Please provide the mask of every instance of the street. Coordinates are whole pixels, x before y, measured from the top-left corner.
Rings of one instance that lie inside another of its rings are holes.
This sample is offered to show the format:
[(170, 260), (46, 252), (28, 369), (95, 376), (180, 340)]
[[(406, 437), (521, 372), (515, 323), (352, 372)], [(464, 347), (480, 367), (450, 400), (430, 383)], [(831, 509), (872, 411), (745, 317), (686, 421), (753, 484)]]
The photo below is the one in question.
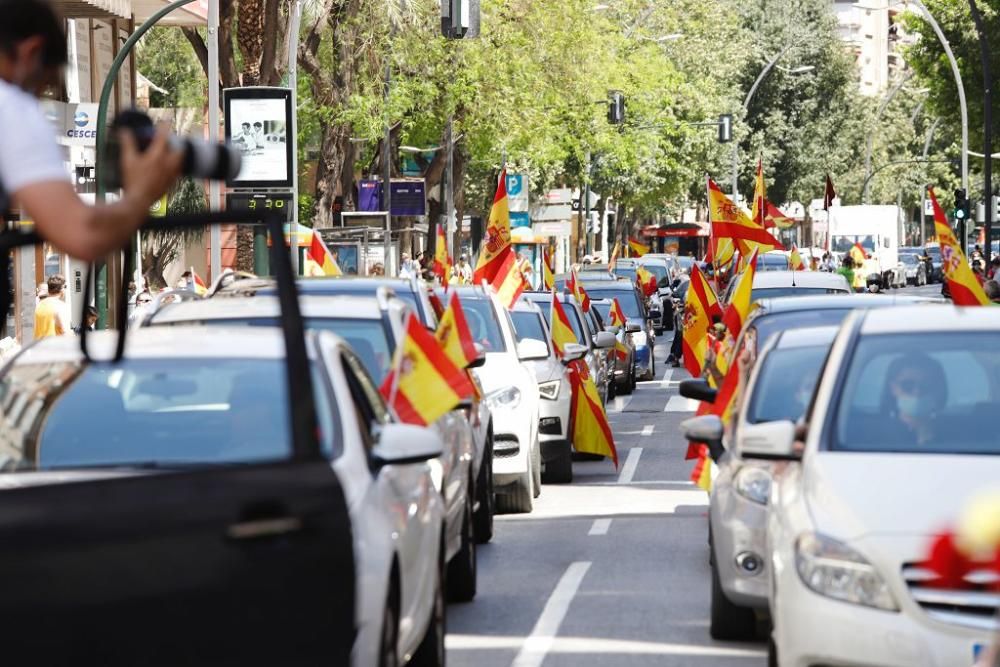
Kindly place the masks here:
[(633, 395), (612, 399), (607, 407), (621, 463), (617, 472), (609, 462), (575, 462), (572, 485), (545, 485), (532, 514), (496, 517), (497, 532), (493, 542), (480, 548), (479, 594), (474, 604), (449, 606), (447, 647), (450, 665), (502, 666), (607, 665), (765, 665), (765, 645), (712, 642), (708, 637), (709, 574), (706, 521), (707, 495), (688, 480), (693, 461), (684, 461), (686, 443), (678, 432), (679, 422), (693, 415), (694, 403), (679, 396), (677, 385), (688, 373), (662, 364), (668, 353), (671, 333), (667, 331), (656, 344), (657, 381), (640, 383)]

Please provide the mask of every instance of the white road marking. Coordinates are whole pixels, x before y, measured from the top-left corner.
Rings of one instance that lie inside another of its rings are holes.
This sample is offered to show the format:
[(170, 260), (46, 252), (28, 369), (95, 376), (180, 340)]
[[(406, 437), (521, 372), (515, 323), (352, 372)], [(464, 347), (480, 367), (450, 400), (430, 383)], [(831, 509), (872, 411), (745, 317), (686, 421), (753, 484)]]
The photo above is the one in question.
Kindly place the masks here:
[(627, 484), (631, 482), (635, 473), (642, 452), (642, 448), (634, 447), (629, 450), (629, 453), (620, 473), (618, 480), (618, 484)]
[[(758, 648), (741, 648), (722, 646), (631, 640), (608, 639), (592, 637), (556, 637), (553, 642), (550, 653), (559, 654), (622, 656), (623, 655), (680, 656), (726, 658), (760, 658), (766, 656), (766, 650)], [(450, 651), (510, 650), (520, 647), (523, 641), (523, 637), (511, 636), (461, 634), (449, 633), (446, 638), (446, 648)]]
[(550, 596), (530, 635), (526, 638), (519, 652), (512, 663), (512, 667), (540, 667), (551, 649), (556, 635), (583, 580), (592, 563), (588, 561), (580, 561), (570, 564)]
[(627, 396), (629, 397), (616, 396), (613, 401), (612, 405), (607, 410), (608, 412), (615, 413), (619, 413), (623, 412), (630, 402), (633, 396)]
[(690, 399), (677, 395), (675, 395), (670, 397), (664, 409), (664, 412), (695, 412), (698, 407), (698, 401), (694, 399)]
[(593, 524), (588, 533), (589, 536), (602, 536), (608, 533), (612, 520), (612, 519), (606, 518), (594, 519)]
[(667, 368), (660, 380), (661, 385), (665, 385), (670, 382), (673, 374), (673, 368)]
[(644, 425), (640, 434), (642, 436), (651, 436), (654, 430), (654, 425)]

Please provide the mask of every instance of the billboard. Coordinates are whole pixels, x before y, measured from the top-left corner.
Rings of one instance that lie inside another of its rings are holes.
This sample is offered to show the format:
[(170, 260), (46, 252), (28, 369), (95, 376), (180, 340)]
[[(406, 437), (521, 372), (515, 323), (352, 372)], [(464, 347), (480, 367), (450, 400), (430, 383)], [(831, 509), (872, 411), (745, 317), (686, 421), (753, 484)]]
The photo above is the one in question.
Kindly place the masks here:
[(295, 137), (288, 137), (291, 125), (291, 90), (286, 88), (250, 87), (223, 90), (224, 102), (225, 140), (239, 150), (242, 156), (241, 169), (235, 178), (226, 182), (230, 187), (264, 188), (289, 188), (293, 186), (292, 169), (292, 152), (295, 148)]

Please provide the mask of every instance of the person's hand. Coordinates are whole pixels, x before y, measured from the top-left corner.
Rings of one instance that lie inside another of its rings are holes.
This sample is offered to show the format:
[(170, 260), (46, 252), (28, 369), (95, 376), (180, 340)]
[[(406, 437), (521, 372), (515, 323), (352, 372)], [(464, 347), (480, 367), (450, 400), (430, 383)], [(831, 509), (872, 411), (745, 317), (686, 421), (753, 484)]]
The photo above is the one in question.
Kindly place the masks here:
[(119, 138), (121, 145), (121, 170), (123, 187), (127, 197), (133, 198), (144, 208), (148, 208), (163, 196), (180, 175), (183, 158), (183, 153), (171, 147), (168, 142), (169, 130), (162, 125), (157, 128), (154, 138), (145, 151), (140, 152), (134, 135), (126, 130), (119, 131)]

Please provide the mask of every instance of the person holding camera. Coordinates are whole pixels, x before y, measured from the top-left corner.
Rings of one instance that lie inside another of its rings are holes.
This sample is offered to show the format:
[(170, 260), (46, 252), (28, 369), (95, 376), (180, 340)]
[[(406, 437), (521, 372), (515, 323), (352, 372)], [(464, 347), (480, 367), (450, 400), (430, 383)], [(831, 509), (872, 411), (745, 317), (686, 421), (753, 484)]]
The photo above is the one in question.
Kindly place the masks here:
[(183, 153), (170, 145), (168, 130), (159, 127), (148, 147), (141, 153), (133, 133), (122, 131), (118, 134), (123, 193), (119, 200), (110, 204), (86, 205), (75, 191), (57, 145), (53, 128), (44, 116), (37, 99), (50, 87), (59, 85), (61, 72), (67, 63), (67, 41), (62, 22), (48, 0), (0, 0), (0, 117), (0, 205), (4, 211), (15, 202), (34, 223), (42, 237), (68, 254), (84, 261), (94, 261), (124, 246), (148, 215), (151, 205), (162, 197), (181, 172)]

